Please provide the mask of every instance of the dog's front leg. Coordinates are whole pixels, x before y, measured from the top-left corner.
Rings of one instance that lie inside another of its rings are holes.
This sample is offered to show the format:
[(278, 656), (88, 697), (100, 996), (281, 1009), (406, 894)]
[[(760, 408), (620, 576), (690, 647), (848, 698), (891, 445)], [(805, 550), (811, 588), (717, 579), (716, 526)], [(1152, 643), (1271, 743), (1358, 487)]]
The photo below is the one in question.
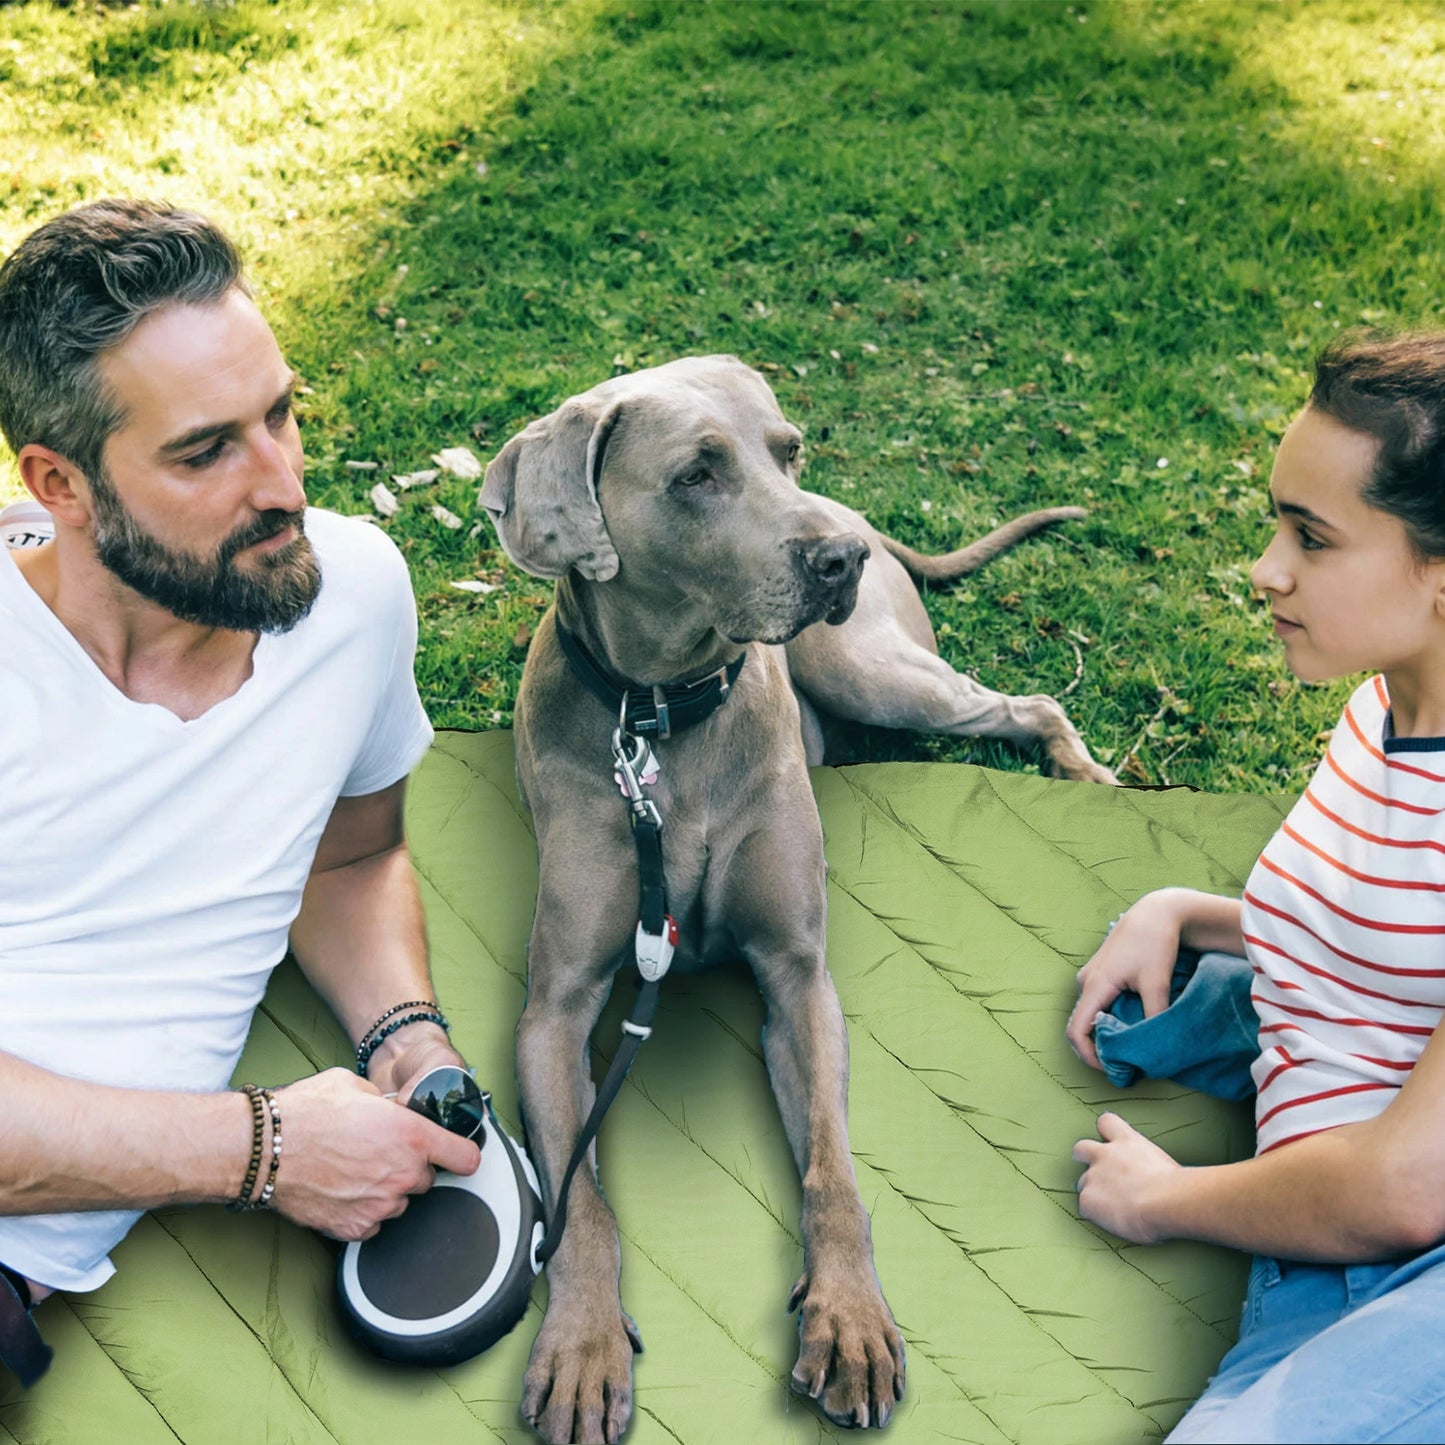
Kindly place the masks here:
[(870, 1221), (858, 1193), (846, 1127), (847, 1042), (842, 1012), (830, 977), (820, 955), (783, 957), (759, 973), (767, 1006), (764, 1049), (772, 1085), (801, 1175), (804, 1268), (789, 1300), (789, 1309), (801, 1305), (799, 1356), (792, 1375), (793, 1388), (814, 1398), (836, 1424), (861, 1427), (885, 1425), (904, 1389), (905, 1366), (902, 1340), (881, 1291), (873, 1263)]
[[(632, 1355), (642, 1344), (620, 1301), (620, 1245), (615, 1221), (595, 1181), (595, 1147), (572, 1179), (562, 1242), (547, 1266), (549, 1302), (525, 1372), (522, 1415), (549, 1442), (617, 1442), (632, 1413)], [(595, 1095), (589, 1064), (588, 1038), (610, 991), (611, 975), (594, 961), (616, 953), (616, 941), (599, 938), (595, 919), (589, 927), (561, 906), (543, 881), (530, 950), (528, 999), (517, 1030), (518, 1073), (529, 1142), (551, 1219), (555, 1216), (557, 1191)], [(620, 916), (629, 921), (635, 904)]]
[(816, 1399), (830, 1419), (843, 1426), (883, 1426), (904, 1392), (905, 1363), (902, 1339), (883, 1296), (873, 1262), (870, 1220), (860, 1198), (847, 1133), (848, 1042), (841, 1006), (824, 961), (821, 857), (816, 879), (798, 879), (795, 840), (779, 852), (751, 862), (750, 877), (787, 880), (800, 895), (785, 899), (769, 888), (773, 920), (757, 920), (745, 949), (765, 1000), (764, 1053), (774, 1093), (802, 1180), (803, 1273), (789, 1299), (789, 1309), (800, 1306), (800, 1351), (792, 1376), (793, 1388)]

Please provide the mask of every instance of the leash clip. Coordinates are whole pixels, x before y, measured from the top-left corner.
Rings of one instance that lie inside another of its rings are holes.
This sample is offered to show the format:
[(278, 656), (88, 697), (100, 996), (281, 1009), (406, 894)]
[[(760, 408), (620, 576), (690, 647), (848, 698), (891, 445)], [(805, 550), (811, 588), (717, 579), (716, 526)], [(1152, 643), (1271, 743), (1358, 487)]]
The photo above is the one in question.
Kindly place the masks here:
[(635, 935), (635, 955), (638, 968), (644, 980), (648, 982), (658, 981), (666, 974), (672, 960), (678, 940), (678, 928), (671, 914), (665, 916), (664, 928), (657, 934), (649, 933), (639, 920)]
[(656, 782), (659, 772), (656, 756), (645, 739), (624, 731), (620, 727), (613, 732), (612, 747), (615, 781), (637, 817), (650, 816), (652, 821), (661, 824), (654, 806), (641, 789)]

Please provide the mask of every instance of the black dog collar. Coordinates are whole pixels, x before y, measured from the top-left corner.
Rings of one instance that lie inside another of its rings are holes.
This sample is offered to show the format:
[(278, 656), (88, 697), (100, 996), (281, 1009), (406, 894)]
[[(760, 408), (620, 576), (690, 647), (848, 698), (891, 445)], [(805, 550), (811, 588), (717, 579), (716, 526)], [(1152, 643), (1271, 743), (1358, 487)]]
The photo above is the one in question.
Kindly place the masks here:
[(704, 720), (724, 704), (743, 668), (747, 655), (746, 649), (734, 662), (690, 682), (648, 687), (633, 685), (611, 675), (589, 652), (579, 638), (557, 620), (556, 626), (559, 642), (578, 677), (589, 690), (620, 717), (621, 730), (663, 740)]

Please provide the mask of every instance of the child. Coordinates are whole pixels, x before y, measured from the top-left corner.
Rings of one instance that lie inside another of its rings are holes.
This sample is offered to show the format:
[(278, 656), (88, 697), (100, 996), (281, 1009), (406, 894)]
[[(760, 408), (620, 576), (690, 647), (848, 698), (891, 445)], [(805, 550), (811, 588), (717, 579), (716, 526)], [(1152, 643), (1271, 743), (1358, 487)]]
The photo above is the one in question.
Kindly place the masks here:
[(1260, 856), (1240, 901), (1174, 888), (1145, 895), (1124, 916), (1079, 975), (1080, 996), (1066, 1033), (1082, 1060), (1098, 1068), (1092, 1023), (1126, 989), (1139, 993), (1150, 1016), (1163, 1008), (1179, 947), (1245, 954), (1252, 965), (1260, 1051), (1255, 1063), (1257, 1152), (1253, 1160), (1186, 1169), (1111, 1112), (1098, 1119), (1099, 1137), (1075, 1145), (1081, 1215), (1136, 1243), (1191, 1237), (1254, 1252), (1239, 1341), (1169, 1441), (1445, 1441), (1445, 1043), (1431, 1042), (1445, 1006), (1445, 429), (1445, 335), (1340, 340), (1320, 357), (1309, 402), (1282, 438), (1269, 487), (1277, 529), (1250, 578), (1267, 597), (1289, 669), (1306, 682), (1370, 671), (1349, 702), (1307, 791)]

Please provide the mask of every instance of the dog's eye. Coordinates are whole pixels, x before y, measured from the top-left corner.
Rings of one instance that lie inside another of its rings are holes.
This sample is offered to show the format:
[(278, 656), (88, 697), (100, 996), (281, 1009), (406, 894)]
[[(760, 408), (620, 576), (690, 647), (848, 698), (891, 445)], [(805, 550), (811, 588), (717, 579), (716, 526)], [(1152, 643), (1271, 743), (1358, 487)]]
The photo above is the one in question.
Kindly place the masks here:
[(705, 468), (699, 468), (678, 476), (675, 484), (682, 487), (695, 487), (703, 484), (709, 480), (710, 474)]
[(795, 441), (790, 444), (787, 454), (787, 461), (789, 465), (796, 463), (801, 454), (802, 448), (800, 443)]

